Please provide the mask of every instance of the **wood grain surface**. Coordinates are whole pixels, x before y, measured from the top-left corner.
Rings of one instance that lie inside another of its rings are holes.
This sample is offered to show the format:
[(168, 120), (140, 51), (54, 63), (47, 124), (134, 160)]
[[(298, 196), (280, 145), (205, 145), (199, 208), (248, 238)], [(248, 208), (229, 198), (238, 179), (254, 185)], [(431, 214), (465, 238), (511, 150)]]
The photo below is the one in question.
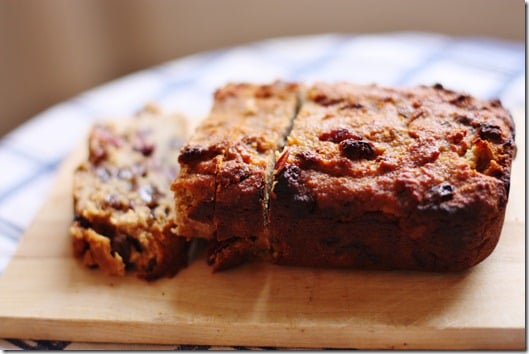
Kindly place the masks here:
[(259, 263), (249, 264), (234, 270), (213, 274), (199, 253), (188, 267), (172, 279), (164, 279), (150, 283), (128, 276), (122, 278), (105, 276), (100, 271), (87, 269), (73, 258), (68, 229), (72, 216), (71, 193), (72, 171), (85, 154), (83, 147), (76, 150), (59, 170), (54, 187), (45, 204), (24, 236), (18, 251), (0, 278), (0, 337), (100, 342), (264, 346), (323, 348), (484, 349), (525, 349), (525, 343), (525, 155), (523, 112), (519, 112), (517, 132), (518, 155), (513, 166), (511, 192), (505, 224), (499, 244), (491, 256), (469, 271), (453, 274), (337, 270), (285, 267)]

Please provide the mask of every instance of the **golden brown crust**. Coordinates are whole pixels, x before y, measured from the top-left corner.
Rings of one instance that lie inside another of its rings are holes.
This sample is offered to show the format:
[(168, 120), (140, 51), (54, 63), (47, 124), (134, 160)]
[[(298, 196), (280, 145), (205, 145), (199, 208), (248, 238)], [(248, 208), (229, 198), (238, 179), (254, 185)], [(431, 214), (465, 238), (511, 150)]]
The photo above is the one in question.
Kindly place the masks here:
[(97, 267), (109, 274), (122, 276), (130, 269), (134, 269), (140, 278), (151, 280), (164, 276), (174, 276), (187, 262), (187, 241), (174, 233), (174, 205), (169, 186), (179, 170), (176, 158), (185, 135), (183, 119), (178, 116), (162, 116), (156, 112), (144, 112), (131, 120), (95, 125), (89, 136), (89, 158), (75, 170), (73, 194), (75, 219), (70, 229), (74, 245), (74, 255), (82, 260), (88, 267)]
[(270, 211), (271, 242), (276, 262), (283, 264), (372, 268), (396, 268), (430, 270), (458, 270), (467, 268), (483, 260), (493, 249), (499, 237), (507, 200), (511, 162), (514, 150), (514, 129), (511, 117), (498, 101), (483, 101), (436, 86), (404, 89), (354, 85), (345, 83), (331, 84), (317, 83), (309, 91), (276, 169)]

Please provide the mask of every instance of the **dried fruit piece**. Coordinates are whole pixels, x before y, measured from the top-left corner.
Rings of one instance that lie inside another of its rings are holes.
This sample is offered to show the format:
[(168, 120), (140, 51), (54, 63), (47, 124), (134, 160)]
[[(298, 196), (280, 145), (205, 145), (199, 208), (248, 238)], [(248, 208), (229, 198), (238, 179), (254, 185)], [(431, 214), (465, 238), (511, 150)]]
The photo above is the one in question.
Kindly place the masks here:
[(375, 159), (377, 155), (372, 144), (369, 142), (361, 140), (349, 139), (341, 141), (339, 145), (341, 153), (346, 157), (351, 160), (357, 160), (364, 159), (371, 160)]

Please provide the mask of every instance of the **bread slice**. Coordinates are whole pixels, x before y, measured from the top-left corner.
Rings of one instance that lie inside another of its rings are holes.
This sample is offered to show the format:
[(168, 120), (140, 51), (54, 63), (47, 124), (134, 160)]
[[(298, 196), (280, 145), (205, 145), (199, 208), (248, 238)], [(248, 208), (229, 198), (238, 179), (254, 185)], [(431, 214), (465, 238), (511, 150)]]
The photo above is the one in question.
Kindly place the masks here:
[(202, 237), (213, 241), (208, 260), (215, 269), (222, 269), (242, 262), (253, 254), (268, 248), (266, 228), (268, 197), (273, 167), (275, 163), (275, 152), (283, 146), (298, 105), (298, 85), (280, 82), (265, 85), (247, 84), (229, 84), (216, 91), (213, 108), (209, 116), (199, 126), (190, 141), (183, 147), (179, 158), (182, 168), (179, 176), (172, 185), (178, 213), (178, 233), (189, 238)]
[(514, 126), (510, 115), (497, 100), (485, 101), (445, 89), (440, 84), (432, 87), (393, 88), (342, 83), (332, 84), (318, 83), (310, 88), (276, 166), (270, 204), (270, 242), (274, 260), (280, 264), (326, 267), (349, 267), (367, 269), (407, 269), (437, 271), (458, 271), (477, 264), (492, 252), (500, 236), (509, 190), (510, 168), (514, 152)]
[(151, 280), (164, 276), (171, 277), (187, 264), (187, 240), (175, 235), (175, 210), (170, 185), (180, 169), (176, 160), (181, 146), (186, 137), (185, 119), (177, 115), (164, 115), (153, 106), (149, 106), (137, 116), (131, 119), (97, 124), (91, 131), (89, 137), (89, 157), (75, 170), (73, 192), (75, 218), (70, 229), (74, 246), (74, 254), (90, 267), (96, 267), (109, 274), (123, 276), (127, 270), (135, 270), (138, 277)]

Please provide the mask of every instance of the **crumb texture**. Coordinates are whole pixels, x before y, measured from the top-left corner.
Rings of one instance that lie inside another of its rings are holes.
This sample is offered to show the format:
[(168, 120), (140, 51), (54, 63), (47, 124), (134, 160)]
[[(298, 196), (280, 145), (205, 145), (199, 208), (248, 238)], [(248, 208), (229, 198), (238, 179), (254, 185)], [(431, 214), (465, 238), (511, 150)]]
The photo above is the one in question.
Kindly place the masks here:
[(187, 241), (175, 234), (175, 216), (174, 199), (169, 187), (179, 170), (177, 159), (179, 151), (185, 137), (185, 125), (182, 117), (174, 115), (164, 115), (151, 109), (140, 113), (137, 117), (128, 120), (96, 124), (89, 134), (89, 157), (75, 170), (73, 193), (75, 218), (70, 229), (74, 245), (74, 254), (90, 267), (99, 268), (107, 274), (123, 276), (128, 270), (134, 270), (140, 278), (151, 280), (164, 276), (174, 276), (187, 262)]

